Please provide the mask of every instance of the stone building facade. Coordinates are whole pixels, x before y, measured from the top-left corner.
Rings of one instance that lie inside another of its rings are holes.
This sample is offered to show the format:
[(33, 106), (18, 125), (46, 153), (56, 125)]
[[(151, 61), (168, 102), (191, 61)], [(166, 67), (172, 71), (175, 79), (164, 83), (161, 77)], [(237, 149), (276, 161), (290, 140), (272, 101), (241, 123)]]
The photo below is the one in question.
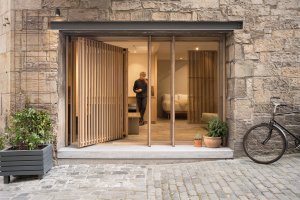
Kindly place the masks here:
[[(235, 31), (226, 35), (226, 118), (230, 127), (229, 145), (234, 151), (236, 157), (242, 153), (242, 137), (246, 130), (251, 126), (269, 117), (270, 105), (269, 97), (274, 96), (279, 96), (286, 102), (295, 107), (300, 106), (300, 5), (298, 0), (169, 0), (165, 1), (127, 0), (0, 0), (0, 79), (1, 83), (0, 92), (0, 132), (3, 132), (8, 122), (8, 115), (22, 108), (26, 102), (33, 106), (46, 109), (51, 112), (54, 122), (57, 135), (58, 147), (64, 146), (64, 114), (61, 109), (64, 105), (64, 82), (61, 46), (63, 42), (62, 35), (57, 31), (49, 30), (48, 24), (54, 17), (56, 8), (60, 9), (63, 20), (68, 21), (215, 21), (243, 21), (243, 29)], [(300, 131), (300, 115), (287, 115), (280, 118), (289, 128)]]

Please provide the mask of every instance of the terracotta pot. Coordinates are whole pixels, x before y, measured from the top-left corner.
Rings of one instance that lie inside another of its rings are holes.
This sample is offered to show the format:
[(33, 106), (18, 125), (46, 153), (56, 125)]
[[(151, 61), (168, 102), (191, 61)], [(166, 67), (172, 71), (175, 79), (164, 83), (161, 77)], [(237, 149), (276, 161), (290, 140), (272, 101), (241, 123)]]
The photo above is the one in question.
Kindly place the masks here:
[(194, 146), (197, 147), (202, 147), (202, 140), (194, 140)]
[(204, 136), (204, 142), (206, 146), (206, 147), (211, 148), (219, 148), (221, 144), (221, 141), (222, 143), (221, 137), (212, 137)]

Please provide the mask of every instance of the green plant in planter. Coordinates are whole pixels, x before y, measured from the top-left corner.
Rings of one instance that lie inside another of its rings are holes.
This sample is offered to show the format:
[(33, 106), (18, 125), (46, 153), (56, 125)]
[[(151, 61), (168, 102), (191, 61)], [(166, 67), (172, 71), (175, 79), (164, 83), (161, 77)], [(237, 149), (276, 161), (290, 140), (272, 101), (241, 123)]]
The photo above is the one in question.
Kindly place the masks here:
[(207, 136), (210, 137), (221, 137), (226, 136), (228, 132), (228, 128), (227, 123), (222, 121), (218, 118), (213, 118), (215, 119), (210, 120), (208, 124), (208, 132)]
[(5, 139), (4, 136), (0, 135), (0, 150), (4, 149), (6, 145)]
[(32, 108), (25, 108), (25, 109), (14, 114), (11, 121), (10, 127), (8, 129), (10, 135), (9, 137), (10, 143), (13, 147), (13, 149), (25, 150), (29, 150), (38, 149), (39, 146), (45, 144), (50, 143), (53, 139), (52, 126), (51, 119), (48, 113), (44, 111), (38, 111)]

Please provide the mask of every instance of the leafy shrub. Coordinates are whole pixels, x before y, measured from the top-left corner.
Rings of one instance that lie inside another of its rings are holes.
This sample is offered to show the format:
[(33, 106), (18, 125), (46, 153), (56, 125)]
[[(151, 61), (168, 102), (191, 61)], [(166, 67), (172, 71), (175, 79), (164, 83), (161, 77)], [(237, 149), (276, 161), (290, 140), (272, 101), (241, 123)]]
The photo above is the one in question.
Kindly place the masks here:
[(208, 132), (207, 136), (212, 137), (222, 137), (227, 135), (228, 131), (228, 127), (226, 122), (222, 122), (220, 119), (216, 118), (215, 118), (211, 120), (210, 120), (208, 124)]
[(6, 144), (4, 136), (1, 136), (0, 134), (0, 150), (4, 149)]
[(48, 113), (44, 111), (38, 111), (32, 108), (26, 108), (19, 112), (15, 113), (12, 117), (11, 124), (8, 130), (10, 134), (9, 139), (10, 137), (10, 142), (14, 149), (30, 150), (37, 149), (41, 145), (49, 143), (53, 140), (52, 125), (50, 117)]

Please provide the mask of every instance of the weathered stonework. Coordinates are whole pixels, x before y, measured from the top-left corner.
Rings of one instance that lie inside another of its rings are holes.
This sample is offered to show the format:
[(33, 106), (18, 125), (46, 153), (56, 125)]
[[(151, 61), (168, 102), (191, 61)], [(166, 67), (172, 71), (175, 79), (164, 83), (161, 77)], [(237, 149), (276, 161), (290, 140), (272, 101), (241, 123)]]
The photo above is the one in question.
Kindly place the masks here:
[[(244, 133), (252, 125), (268, 118), (270, 109), (269, 100), (271, 96), (279, 96), (292, 106), (299, 107), (300, 103), (300, 35), (299, 25), (300, 5), (297, 0), (248, 0), (244, 1), (222, 0), (203, 0), (145, 1), (137, 0), (131, 1), (107, 0), (4, 0), (0, 4), (0, 79), (1, 83), (0, 92), (1, 97), (0, 124), (0, 133), (4, 129), (8, 115), (24, 106), (26, 97), (29, 97), (30, 104), (50, 111), (54, 120), (59, 142), (58, 147), (63, 146), (64, 139), (64, 115), (61, 111), (64, 105), (63, 86), (64, 82), (62, 49), (64, 40), (59, 33), (48, 29), (48, 23), (54, 16), (56, 8), (60, 8), (63, 19), (69, 21), (178, 21), (220, 21), (243, 20), (244, 24), (243, 30), (237, 30), (226, 35), (226, 115), (230, 128), (230, 134), (228, 140), (228, 145), (235, 150), (235, 156), (242, 155), (241, 141)], [(295, 114), (279, 119), (295, 130), (300, 130), (299, 119)], [(1, 26), (6, 17), (11, 22), (6, 26)]]

